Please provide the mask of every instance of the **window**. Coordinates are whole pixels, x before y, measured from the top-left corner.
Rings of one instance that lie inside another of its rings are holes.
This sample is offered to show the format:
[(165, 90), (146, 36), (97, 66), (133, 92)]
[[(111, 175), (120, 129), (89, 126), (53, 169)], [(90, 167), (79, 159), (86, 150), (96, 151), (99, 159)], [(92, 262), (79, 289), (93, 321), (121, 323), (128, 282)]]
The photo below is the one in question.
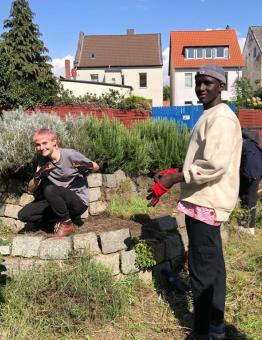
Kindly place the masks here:
[(228, 89), (228, 72), (225, 72), (225, 76), (226, 80), (225, 88), (224, 88), (226, 92)]
[(122, 85), (126, 84), (124, 82), (125, 80), (124, 75), (121, 75), (122, 81)]
[(199, 59), (203, 58), (204, 54), (203, 52), (204, 52), (203, 48), (196, 48), (196, 58)]
[(96, 53), (94, 52), (93, 51), (90, 55), (91, 60), (92, 59), (95, 59), (96, 57)]
[(188, 59), (199, 59), (224, 58), (228, 58), (229, 50), (229, 48), (225, 46), (221, 46), (217, 47), (213, 46), (207, 47), (191, 47), (185, 48), (185, 58)]
[(91, 81), (96, 82), (98, 82), (99, 78), (98, 80), (98, 74), (93, 74), (89, 75), (91, 76)]
[(216, 50), (216, 58), (224, 58), (224, 47), (217, 47)]
[(256, 55), (256, 47), (254, 47), (253, 52), (253, 56), (255, 59)]
[(192, 87), (192, 73), (185, 73), (185, 87)]
[(187, 105), (192, 105), (193, 104), (192, 101), (185, 101), (184, 104)]
[(116, 78), (112, 78), (112, 83), (115, 84), (116, 82)]
[(139, 80), (140, 88), (144, 88), (147, 87), (147, 73), (139, 73)]
[(205, 51), (205, 57), (208, 58), (212, 58), (212, 48), (206, 48)]
[(194, 57), (194, 48), (187, 48), (186, 51), (186, 58), (191, 59), (195, 58)]

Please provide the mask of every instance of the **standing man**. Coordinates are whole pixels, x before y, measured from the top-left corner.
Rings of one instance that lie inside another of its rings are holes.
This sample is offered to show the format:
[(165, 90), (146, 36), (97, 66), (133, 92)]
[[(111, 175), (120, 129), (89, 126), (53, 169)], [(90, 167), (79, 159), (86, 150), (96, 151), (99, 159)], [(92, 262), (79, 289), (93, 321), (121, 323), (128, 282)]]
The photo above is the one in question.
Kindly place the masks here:
[(33, 137), (38, 156), (38, 164), (36, 172), (29, 183), (28, 190), (35, 194), (35, 201), (30, 203), (20, 210), (18, 215), (19, 219), (25, 222), (36, 223), (47, 226), (51, 223), (55, 224), (53, 237), (63, 237), (75, 233), (75, 223), (86, 210), (88, 205), (89, 194), (86, 181), (86, 174), (91, 170), (96, 172), (99, 168), (98, 163), (93, 162), (77, 151), (72, 149), (59, 148), (58, 146), (56, 133), (51, 130), (44, 128), (36, 131)]
[(224, 70), (215, 64), (208, 64), (201, 67), (195, 76), (195, 91), (198, 98), (204, 107), (203, 113), (192, 130), (182, 172), (176, 173), (169, 171), (160, 172), (156, 176), (156, 184), (151, 187), (149, 198), (153, 204), (167, 191), (175, 184), (181, 182), (181, 193), (177, 209), (186, 214), (186, 224), (189, 241), (189, 271), (194, 303), (194, 329), (190, 339), (207, 340), (211, 336), (222, 340), (225, 336), (224, 319), (226, 280), (225, 268), (220, 231), (220, 226), (223, 221), (227, 221), (237, 201), (239, 186), (239, 171), (242, 141), (240, 124), (235, 114), (226, 104), (222, 103), (221, 94), (226, 82)]

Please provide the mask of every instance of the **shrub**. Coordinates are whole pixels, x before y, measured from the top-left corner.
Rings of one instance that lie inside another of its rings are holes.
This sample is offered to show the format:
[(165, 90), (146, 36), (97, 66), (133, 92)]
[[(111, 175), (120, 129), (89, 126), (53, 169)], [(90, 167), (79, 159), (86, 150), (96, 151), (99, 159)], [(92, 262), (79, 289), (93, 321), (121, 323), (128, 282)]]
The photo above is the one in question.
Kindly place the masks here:
[(142, 240), (143, 241), (139, 241), (134, 245), (134, 249), (137, 255), (136, 259), (135, 260), (135, 264), (138, 269), (144, 271), (149, 269), (156, 265), (156, 262), (153, 251), (151, 246), (144, 241)]
[(1, 328), (4, 329), (10, 339), (24, 339), (31, 338), (36, 339), (83, 338), (87, 336), (86, 332), (94, 327), (98, 327), (113, 320), (122, 313), (133, 298), (134, 282), (132, 277), (115, 280), (109, 270), (89, 257), (83, 257), (70, 260), (61, 267), (57, 264), (50, 264), (38, 270), (33, 270), (14, 278), (4, 287), (0, 313)]

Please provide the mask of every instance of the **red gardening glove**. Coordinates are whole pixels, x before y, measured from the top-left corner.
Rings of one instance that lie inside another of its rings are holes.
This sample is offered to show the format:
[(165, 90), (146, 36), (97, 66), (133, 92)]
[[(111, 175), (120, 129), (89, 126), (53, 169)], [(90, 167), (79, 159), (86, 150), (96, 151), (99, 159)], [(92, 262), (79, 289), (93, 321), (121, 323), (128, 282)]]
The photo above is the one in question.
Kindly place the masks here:
[(169, 189), (168, 184), (167, 186), (165, 185), (161, 182), (161, 178), (162, 178), (169, 174), (174, 174), (178, 173), (178, 169), (172, 168), (168, 168), (170, 169), (166, 169), (159, 172), (154, 176), (154, 181), (157, 183), (153, 185), (153, 186), (149, 188), (148, 192), (150, 192), (150, 193), (147, 197), (148, 200), (151, 200), (148, 205), (154, 207), (159, 201), (161, 196), (166, 193)]

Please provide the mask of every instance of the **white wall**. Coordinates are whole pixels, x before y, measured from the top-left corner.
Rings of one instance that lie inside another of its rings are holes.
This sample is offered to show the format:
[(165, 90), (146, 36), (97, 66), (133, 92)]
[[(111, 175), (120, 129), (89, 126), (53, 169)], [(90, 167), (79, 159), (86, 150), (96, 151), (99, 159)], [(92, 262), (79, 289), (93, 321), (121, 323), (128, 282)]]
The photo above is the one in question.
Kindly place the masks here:
[[(121, 84), (122, 82), (121, 73), (124, 77), (124, 84), (128, 86), (132, 86), (133, 90), (132, 94), (135, 95), (144, 97), (152, 100), (152, 106), (163, 106), (163, 70), (162, 65), (161, 67), (139, 68), (122, 68), (121, 71), (123, 72), (105, 72), (104, 69), (94, 69), (90, 70), (78, 69), (77, 74), (77, 80), (82, 80), (91, 81), (91, 74), (98, 74), (99, 78), (99, 82), (106, 82), (112, 78), (112, 77), (116, 78), (116, 84)], [(147, 88), (140, 88), (139, 73), (147, 73)]]
[(107, 85), (102, 85), (94, 83), (93, 84), (70, 81), (60, 81), (63, 86), (65, 90), (69, 90), (72, 91), (73, 95), (76, 96), (82, 96), (86, 94), (86, 93), (93, 94), (97, 94), (95, 95), (100, 96), (104, 93), (108, 93), (109, 89), (118, 90), (121, 95), (128, 96), (131, 94), (131, 89), (122, 87), (118, 87)]
[[(185, 101), (192, 101), (193, 105), (197, 104), (198, 100), (195, 93), (195, 76), (197, 69), (181, 69), (175, 70), (174, 79), (170, 80), (175, 83), (174, 90), (171, 92), (175, 95), (172, 101), (172, 105), (185, 105)], [(237, 78), (242, 77), (242, 71), (234, 68), (224, 68), (228, 73), (228, 90), (222, 92), (222, 100), (232, 100), (235, 98), (232, 86)], [(192, 73), (192, 87), (185, 87), (185, 73)]]

